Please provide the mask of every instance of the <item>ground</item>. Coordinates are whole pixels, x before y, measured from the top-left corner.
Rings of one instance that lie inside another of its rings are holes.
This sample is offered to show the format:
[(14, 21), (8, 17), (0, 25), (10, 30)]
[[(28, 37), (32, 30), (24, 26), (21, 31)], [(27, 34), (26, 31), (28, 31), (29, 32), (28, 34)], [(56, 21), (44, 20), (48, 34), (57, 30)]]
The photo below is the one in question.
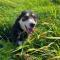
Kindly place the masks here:
[[(30, 36), (24, 44), (18, 47), (13, 46), (12, 43), (9, 42), (8, 37), (7, 38), (8, 41), (6, 41), (2, 38), (0, 41), (0, 60), (12, 60), (10, 59), (15, 60), (60, 60), (60, 0), (0, 0), (0, 39), (2, 34), (3, 35), (5, 36), (9, 31), (10, 33), (11, 28), (13, 25), (17, 17), (21, 12), (21, 11), (26, 10), (31, 10), (37, 13), (38, 17), (38, 23), (34, 32), (32, 35), (33, 36)], [(23, 51), (20, 50), (24, 49), (23, 50)]]

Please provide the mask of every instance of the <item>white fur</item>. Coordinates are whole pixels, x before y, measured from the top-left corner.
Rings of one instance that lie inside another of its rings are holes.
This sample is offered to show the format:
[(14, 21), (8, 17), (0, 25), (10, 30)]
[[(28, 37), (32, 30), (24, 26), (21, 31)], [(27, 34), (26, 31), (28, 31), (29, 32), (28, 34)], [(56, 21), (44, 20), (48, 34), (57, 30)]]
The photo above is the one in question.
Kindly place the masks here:
[(21, 45), (22, 43), (22, 41), (18, 41), (18, 44)]
[(31, 14), (34, 16), (36, 14)]
[[(36, 23), (33, 18), (29, 18), (28, 20), (25, 21), (22, 21), (22, 17), (21, 20), (19, 21), (19, 23), (21, 27), (24, 31), (26, 31), (26, 27), (28, 28), (30, 28), (30, 23), (36, 24)], [(27, 26), (25, 27), (25, 26)]]
[(26, 16), (29, 16), (29, 13), (26, 13)]

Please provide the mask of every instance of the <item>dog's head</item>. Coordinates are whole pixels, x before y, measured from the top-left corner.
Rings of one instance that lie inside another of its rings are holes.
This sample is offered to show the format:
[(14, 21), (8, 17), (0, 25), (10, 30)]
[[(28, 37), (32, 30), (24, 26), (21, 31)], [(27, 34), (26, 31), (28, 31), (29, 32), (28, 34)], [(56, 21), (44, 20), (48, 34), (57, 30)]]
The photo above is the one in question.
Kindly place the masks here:
[(31, 11), (23, 11), (20, 16), (20, 17), (19, 21), (18, 21), (21, 27), (24, 31), (28, 33), (32, 33), (36, 24), (37, 24), (37, 15)]

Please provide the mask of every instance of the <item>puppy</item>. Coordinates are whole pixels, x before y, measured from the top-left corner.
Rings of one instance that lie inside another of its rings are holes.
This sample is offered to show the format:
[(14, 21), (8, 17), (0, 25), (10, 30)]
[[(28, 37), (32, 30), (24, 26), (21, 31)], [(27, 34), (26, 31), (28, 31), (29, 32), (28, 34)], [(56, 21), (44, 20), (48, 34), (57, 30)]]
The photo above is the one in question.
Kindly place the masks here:
[(15, 22), (15, 23), (12, 28), (10, 41), (17, 45), (19, 45), (23, 42), (25, 41), (28, 36), (28, 35), (32, 33), (34, 28), (37, 23), (37, 15), (31, 11), (29, 10), (25, 10), (27, 11), (22, 11), (21, 15), (19, 15)]

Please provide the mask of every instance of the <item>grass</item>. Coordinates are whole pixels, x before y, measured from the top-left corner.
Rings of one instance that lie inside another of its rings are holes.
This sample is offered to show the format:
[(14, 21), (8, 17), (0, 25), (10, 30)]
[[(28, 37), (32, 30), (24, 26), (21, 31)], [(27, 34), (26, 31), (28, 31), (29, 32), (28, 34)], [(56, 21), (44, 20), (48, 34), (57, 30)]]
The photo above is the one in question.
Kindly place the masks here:
[[(36, 12), (38, 16), (39, 20), (38, 18), (38, 23), (36, 27), (35, 32), (31, 35), (33, 36), (28, 37), (27, 41), (22, 45), (18, 47), (13, 46), (9, 41), (7, 42), (2, 38), (0, 41), (0, 60), (12, 60), (10, 59), (15, 60), (60, 60), (60, 0), (0, 0), (0, 36), (2, 35), (6, 35), (9, 31), (10, 33), (11, 28), (15, 21), (17, 17), (21, 12), (21, 11), (26, 10), (31, 10)], [(23, 50), (23, 51), (20, 50), (24, 49)], [(2, 47), (3, 45), (3, 49)]]

